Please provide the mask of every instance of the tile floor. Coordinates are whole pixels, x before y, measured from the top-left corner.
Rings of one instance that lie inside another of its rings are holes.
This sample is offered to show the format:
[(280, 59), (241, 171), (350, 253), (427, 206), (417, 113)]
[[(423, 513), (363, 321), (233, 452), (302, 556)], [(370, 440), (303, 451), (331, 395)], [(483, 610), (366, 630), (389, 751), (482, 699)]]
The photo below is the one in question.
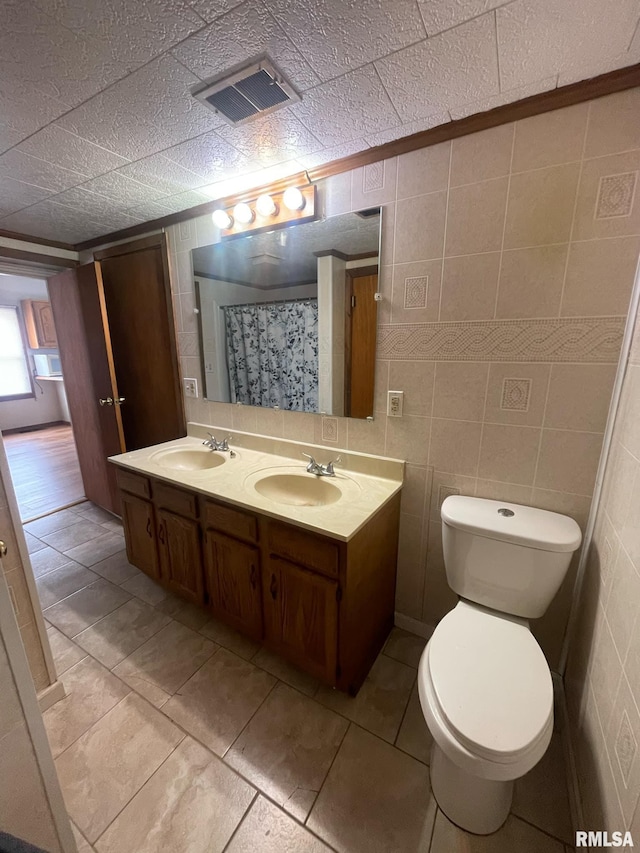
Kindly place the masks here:
[(194, 607), (168, 594), (127, 562), (121, 529), (113, 517), (86, 502), (25, 526), (54, 656), (68, 695), (43, 715), (80, 853), (217, 853), (322, 853), (329, 850), (351, 853), (567, 853), (572, 839), (562, 748), (557, 734), (542, 762), (517, 785), (512, 813), (499, 833), (483, 838), (462, 833), (438, 810), (430, 794), (428, 765), (430, 738), (421, 713), (416, 686), (417, 665), (425, 641), (395, 628), (356, 699), (330, 690)]

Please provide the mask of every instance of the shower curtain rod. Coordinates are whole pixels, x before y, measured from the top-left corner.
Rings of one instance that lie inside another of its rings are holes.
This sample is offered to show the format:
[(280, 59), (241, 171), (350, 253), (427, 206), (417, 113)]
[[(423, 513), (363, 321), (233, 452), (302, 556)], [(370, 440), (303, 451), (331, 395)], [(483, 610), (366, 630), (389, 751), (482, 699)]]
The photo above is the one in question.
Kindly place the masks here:
[(258, 302), (240, 303), (231, 305), (219, 306), (220, 310), (225, 310), (226, 308), (245, 307), (250, 307), (264, 306), (288, 303), (306, 303), (310, 304), (317, 301), (317, 297), (303, 297), (299, 298), (275, 300), (266, 302)]

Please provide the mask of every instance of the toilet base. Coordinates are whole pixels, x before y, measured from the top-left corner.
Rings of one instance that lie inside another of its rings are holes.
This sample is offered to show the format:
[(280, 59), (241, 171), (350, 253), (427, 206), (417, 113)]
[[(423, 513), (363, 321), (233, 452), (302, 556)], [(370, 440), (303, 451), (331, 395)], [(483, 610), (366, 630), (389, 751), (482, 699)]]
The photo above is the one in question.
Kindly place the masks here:
[(474, 776), (460, 768), (448, 758), (435, 741), (431, 750), (430, 778), (432, 790), (439, 807), (449, 819), (463, 830), (480, 835), (486, 835), (497, 831), (505, 821), (510, 811), (513, 793), (513, 781), (493, 781)]

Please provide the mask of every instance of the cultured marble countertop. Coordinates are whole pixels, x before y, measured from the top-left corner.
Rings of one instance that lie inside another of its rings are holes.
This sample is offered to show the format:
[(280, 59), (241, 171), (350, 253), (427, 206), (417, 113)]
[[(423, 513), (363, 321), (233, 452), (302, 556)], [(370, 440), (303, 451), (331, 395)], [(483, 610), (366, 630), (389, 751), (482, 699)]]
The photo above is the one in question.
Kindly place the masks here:
[[(190, 423), (187, 437), (110, 457), (114, 464), (240, 507), (258, 512), (343, 541), (350, 540), (367, 521), (401, 489), (404, 475), (404, 461), (288, 440), (256, 435), (233, 430), (228, 443), (236, 455), (233, 459), (227, 452), (215, 452), (226, 461), (212, 470), (178, 470), (164, 466), (161, 458), (162, 452), (173, 449), (202, 449), (202, 443), (211, 431), (219, 440), (229, 435), (229, 429)], [(288, 505), (261, 495), (252, 485), (264, 475), (300, 472), (309, 477), (316, 476), (305, 472), (307, 461), (302, 455), (303, 451), (313, 455), (318, 462), (325, 464), (341, 455), (342, 461), (335, 466), (336, 477), (322, 478), (340, 488), (343, 496), (334, 503), (317, 506)]]

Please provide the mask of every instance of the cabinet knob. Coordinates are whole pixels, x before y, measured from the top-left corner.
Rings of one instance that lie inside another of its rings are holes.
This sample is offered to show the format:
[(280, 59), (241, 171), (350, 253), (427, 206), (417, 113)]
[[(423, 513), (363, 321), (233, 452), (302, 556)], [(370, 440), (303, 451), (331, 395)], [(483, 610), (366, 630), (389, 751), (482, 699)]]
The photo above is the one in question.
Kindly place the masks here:
[(164, 523), (162, 523), (159, 527), (158, 533), (158, 537), (160, 541), (164, 546), (165, 542), (165, 530)]
[(152, 537), (151, 520), (152, 519), (148, 518), (146, 527), (146, 531), (148, 535), (150, 538)]
[(271, 582), (270, 587), (270, 592), (273, 600), (275, 600), (277, 596), (277, 586), (275, 574), (272, 574)]

